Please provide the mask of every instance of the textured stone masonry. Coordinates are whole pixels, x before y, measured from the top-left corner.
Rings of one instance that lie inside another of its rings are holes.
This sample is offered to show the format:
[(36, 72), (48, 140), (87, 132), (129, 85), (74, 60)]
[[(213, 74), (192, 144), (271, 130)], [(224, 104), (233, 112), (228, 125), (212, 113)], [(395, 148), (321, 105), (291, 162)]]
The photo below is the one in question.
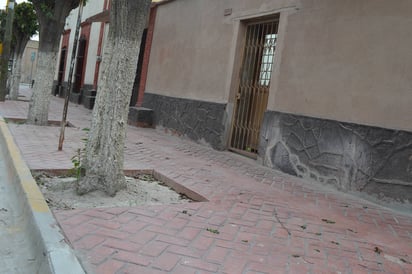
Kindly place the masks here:
[(225, 130), (224, 121), (226, 104), (222, 104), (163, 96), (150, 93), (145, 93), (143, 106), (153, 110), (154, 112), (154, 120), (156, 125), (160, 125), (171, 130), (180, 135), (186, 136), (195, 141), (202, 141), (210, 145), (214, 148), (220, 150), (225, 149), (225, 142), (224, 138)]
[(333, 185), (343, 190), (363, 192), (374, 195), (379, 198), (390, 198), (401, 202), (412, 201), (412, 133), (408, 132), (353, 124), (275, 112), (266, 112), (261, 132), (259, 154), (265, 165), (278, 169), (289, 174), (314, 180), (324, 184)]

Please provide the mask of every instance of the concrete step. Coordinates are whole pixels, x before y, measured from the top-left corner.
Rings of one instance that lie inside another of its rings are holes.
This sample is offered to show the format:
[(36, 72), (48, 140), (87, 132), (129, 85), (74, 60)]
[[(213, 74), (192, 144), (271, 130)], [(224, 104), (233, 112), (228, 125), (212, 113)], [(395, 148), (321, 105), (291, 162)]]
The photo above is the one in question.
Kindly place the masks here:
[(129, 109), (128, 120), (128, 124), (133, 126), (149, 128), (153, 127), (154, 117), (154, 113), (152, 109), (150, 109), (142, 107), (130, 107)]

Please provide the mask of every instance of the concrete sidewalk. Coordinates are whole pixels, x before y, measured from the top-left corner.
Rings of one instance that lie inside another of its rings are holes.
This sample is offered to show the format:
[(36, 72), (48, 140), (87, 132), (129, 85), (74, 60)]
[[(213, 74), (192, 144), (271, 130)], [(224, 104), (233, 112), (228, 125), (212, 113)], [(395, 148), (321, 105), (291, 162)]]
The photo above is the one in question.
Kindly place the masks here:
[[(207, 198), (208, 202), (177, 205), (59, 211), (55, 214), (67, 237), (91, 273), (229, 273), (412, 273), (412, 216), (379, 206), (356, 197), (285, 175), (259, 165), (249, 159), (227, 152), (219, 152), (183, 139), (167, 135), (157, 130), (128, 127), (125, 154), (125, 169), (153, 169)], [(81, 106), (70, 105), (68, 120), (77, 127), (67, 129), (63, 152), (57, 152), (59, 128), (9, 124), (10, 129), (30, 169), (66, 169), (72, 166), (70, 159), (78, 148), (82, 147), (81, 139), (84, 133), (81, 129), (90, 125), (91, 112)], [(29, 103), (8, 101), (0, 104), (0, 116), (26, 118)], [(60, 120), (63, 103), (63, 99), (52, 98), (49, 120)]]

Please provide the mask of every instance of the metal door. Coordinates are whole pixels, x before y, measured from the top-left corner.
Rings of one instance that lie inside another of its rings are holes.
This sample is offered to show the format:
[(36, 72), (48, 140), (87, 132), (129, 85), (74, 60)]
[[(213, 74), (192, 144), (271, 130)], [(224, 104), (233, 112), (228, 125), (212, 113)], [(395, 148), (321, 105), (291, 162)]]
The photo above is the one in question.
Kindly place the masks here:
[(268, 20), (248, 23), (246, 27), (246, 31), (242, 65), (240, 75), (238, 91), (236, 95), (235, 105), (230, 142), (230, 149), (248, 156), (255, 157), (258, 151), (259, 134), (263, 116), (267, 106), (271, 75), (274, 61), (278, 26), (278, 18)]

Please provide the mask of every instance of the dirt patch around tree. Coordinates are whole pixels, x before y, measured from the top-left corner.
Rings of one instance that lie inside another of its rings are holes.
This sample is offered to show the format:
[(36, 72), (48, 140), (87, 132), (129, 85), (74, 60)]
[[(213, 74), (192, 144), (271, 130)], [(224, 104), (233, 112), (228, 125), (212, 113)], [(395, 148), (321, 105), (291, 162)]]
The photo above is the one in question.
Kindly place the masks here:
[(183, 194), (177, 192), (150, 174), (142, 174), (131, 177), (126, 175), (126, 189), (119, 191), (114, 197), (110, 197), (101, 191), (96, 191), (83, 195), (77, 195), (75, 187), (77, 179), (74, 177), (70, 177), (62, 175), (55, 175), (42, 172), (32, 172), (35, 179), (49, 206), (53, 210), (66, 210), (82, 208), (115, 207), (128, 207), (146, 205), (153, 205), (176, 204), (193, 202), (194, 200)]

